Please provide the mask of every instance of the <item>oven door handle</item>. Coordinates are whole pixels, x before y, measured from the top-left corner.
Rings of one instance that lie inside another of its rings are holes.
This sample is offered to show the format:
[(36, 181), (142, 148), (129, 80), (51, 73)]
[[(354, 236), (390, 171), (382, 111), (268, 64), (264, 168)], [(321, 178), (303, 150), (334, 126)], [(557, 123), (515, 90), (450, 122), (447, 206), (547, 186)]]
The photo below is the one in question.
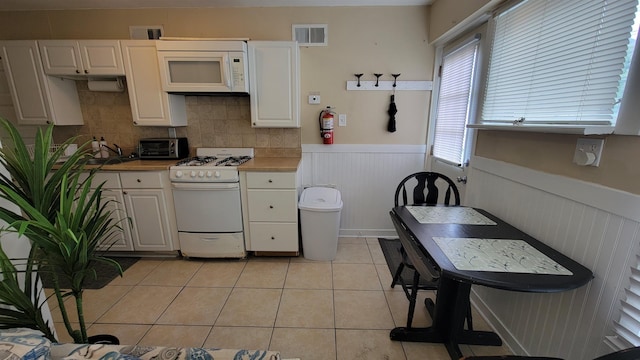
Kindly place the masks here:
[(239, 189), (239, 183), (182, 183), (172, 182), (172, 189), (183, 190), (232, 190)]

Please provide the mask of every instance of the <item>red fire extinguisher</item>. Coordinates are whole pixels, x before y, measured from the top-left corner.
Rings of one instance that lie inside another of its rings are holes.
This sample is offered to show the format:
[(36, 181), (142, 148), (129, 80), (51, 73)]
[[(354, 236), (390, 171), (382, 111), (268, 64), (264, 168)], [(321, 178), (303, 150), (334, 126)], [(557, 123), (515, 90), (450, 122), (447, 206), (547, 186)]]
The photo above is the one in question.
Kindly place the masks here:
[(321, 111), (319, 116), (320, 134), (323, 140), (323, 144), (333, 144), (333, 128), (335, 113), (332, 111), (330, 106), (327, 106), (327, 108)]

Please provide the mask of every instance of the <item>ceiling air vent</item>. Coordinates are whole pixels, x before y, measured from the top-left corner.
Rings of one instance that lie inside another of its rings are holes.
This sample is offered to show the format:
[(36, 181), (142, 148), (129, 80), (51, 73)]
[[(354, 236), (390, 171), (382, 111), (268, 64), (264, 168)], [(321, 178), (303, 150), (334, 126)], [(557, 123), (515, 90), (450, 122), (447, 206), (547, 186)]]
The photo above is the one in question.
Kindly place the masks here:
[(297, 41), (299, 46), (327, 46), (328, 44), (327, 34), (328, 26), (327, 24), (294, 24), (292, 27), (292, 35), (294, 41)]

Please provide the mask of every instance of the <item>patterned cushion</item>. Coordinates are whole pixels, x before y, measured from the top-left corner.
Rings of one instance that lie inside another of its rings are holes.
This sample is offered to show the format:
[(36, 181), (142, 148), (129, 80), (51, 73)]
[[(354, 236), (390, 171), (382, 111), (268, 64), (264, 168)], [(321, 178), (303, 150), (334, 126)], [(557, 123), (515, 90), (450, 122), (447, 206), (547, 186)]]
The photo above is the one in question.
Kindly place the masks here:
[(42, 332), (35, 330), (23, 328), (15, 328), (13, 329), (4, 329), (0, 331), (0, 360), (12, 360), (16, 359), (35, 360), (43, 360), (50, 359), (50, 352), (51, 342), (44, 336)]
[(272, 351), (250, 350), (216, 349), (194, 348), (137, 346), (125, 345), (108, 345), (98, 344), (94, 345), (78, 344), (59, 344), (52, 347), (52, 355), (53, 359), (103, 359), (114, 360), (118, 359), (129, 360), (133, 359), (150, 360), (156, 359), (167, 360), (245, 360), (251, 359), (262, 360), (280, 360), (280, 353)]
[(274, 351), (190, 348), (154, 346), (109, 345), (99, 344), (92, 345), (84, 344), (53, 344), (38, 331), (29, 329), (17, 328), (0, 330), (0, 360), (20, 360), (79, 359), (114, 360), (118, 359), (129, 360), (137, 359), (146, 360), (261, 360), (281, 360), (280, 354)]

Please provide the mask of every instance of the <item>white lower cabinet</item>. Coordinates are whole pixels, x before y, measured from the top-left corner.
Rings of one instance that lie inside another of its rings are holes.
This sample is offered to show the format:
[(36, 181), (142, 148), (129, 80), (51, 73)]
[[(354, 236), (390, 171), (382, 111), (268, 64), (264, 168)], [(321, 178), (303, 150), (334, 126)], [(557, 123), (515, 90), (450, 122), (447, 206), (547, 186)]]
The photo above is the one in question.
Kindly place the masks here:
[(93, 185), (97, 185), (104, 182), (102, 190), (102, 197), (107, 203), (107, 209), (112, 210), (111, 217), (113, 220), (121, 229), (116, 230), (111, 236), (103, 240), (99, 248), (102, 250), (117, 251), (133, 251), (134, 249), (131, 234), (131, 227), (124, 205), (123, 191), (121, 187), (119, 174), (115, 172), (99, 172), (94, 176)]
[(244, 195), (243, 203), (245, 226), (245, 244), (248, 251), (265, 252), (292, 252), (297, 254), (299, 250), (296, 172), (246, 172), (241, 176)]
[(298, 251), (298, 226), (297, 222), (293, 223), (272, 223), (250, 222), (250, 228), (252, 248), (253, 251), (272, 251), (281, 252)]
[(115, 210), (111, 215), (123, 229), (115, 233), (113, 237), (105, 240), (102, 249), (112, 251), (147, 251), (162, 252), (179, 250), (177, 230), (169, 179), (167, 171), (114, 172), (105, 171), (96, 173), (93, 184), (99, 184), (106, 181), (103, 187), (103, 197), (106, 201), (114, 200), (107, 205)]
[(179, 250), (175, 217), (168, 173), (167, 171), (147, 171), (143, 172), (120, 172), (126, 210), (132, 221), (132, 237), (134, 251), (172, 251)]

